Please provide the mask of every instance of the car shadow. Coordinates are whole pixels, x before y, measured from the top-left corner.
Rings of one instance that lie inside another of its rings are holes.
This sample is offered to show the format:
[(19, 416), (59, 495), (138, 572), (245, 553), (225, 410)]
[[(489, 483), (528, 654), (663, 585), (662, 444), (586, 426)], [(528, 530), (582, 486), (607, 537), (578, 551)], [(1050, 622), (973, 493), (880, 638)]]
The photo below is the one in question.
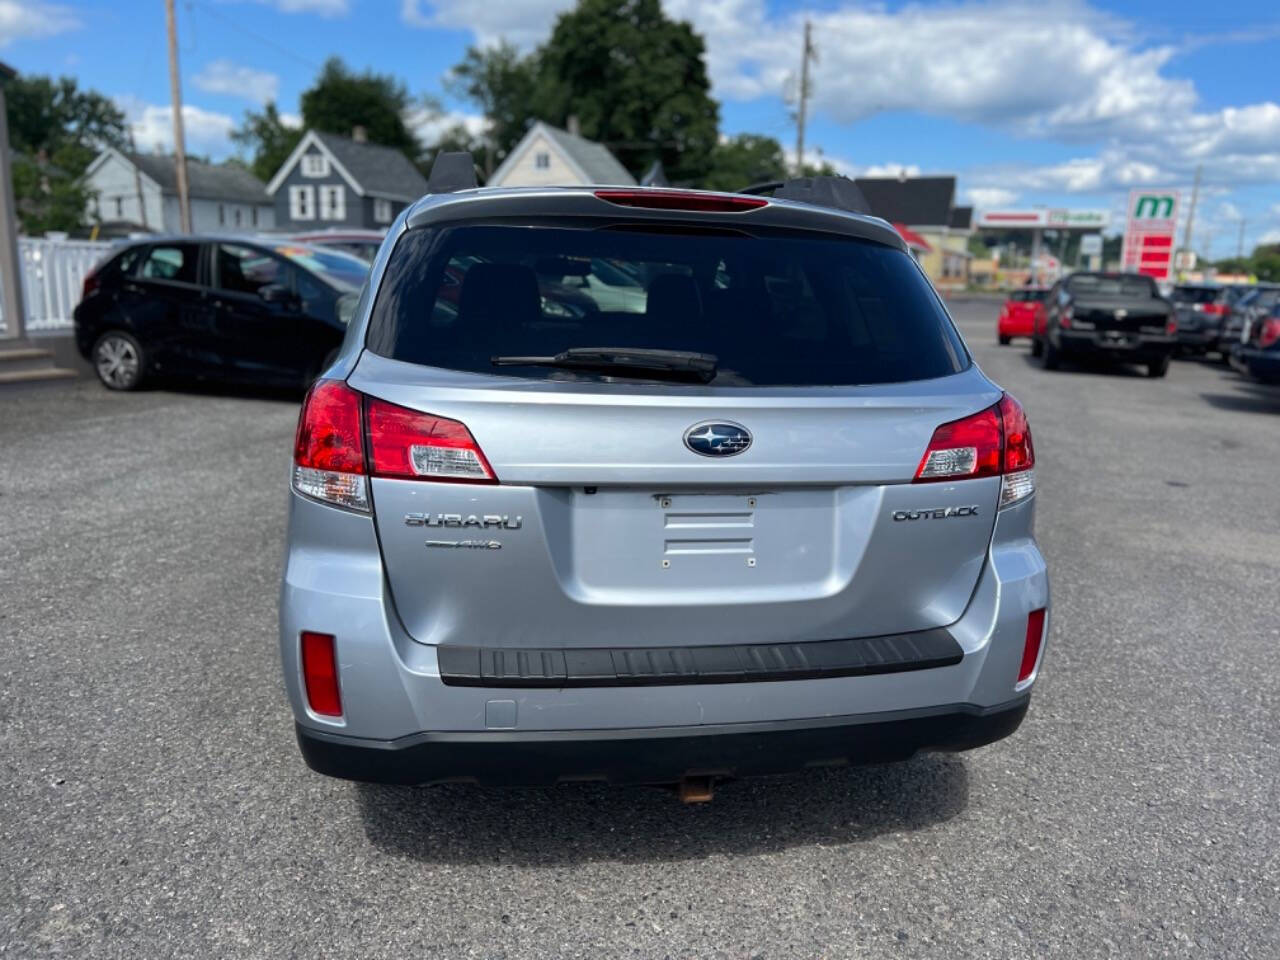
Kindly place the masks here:
[[(1059, 369), (1048, 372), (1064, 374), (1097, 375), (1146, 379), (1145, 369), (1130, 364), (1086, 357), (1073, 357), (1062, 361)], [(1022, 357), (1027, 366), (1040, 370), (1043, 369), (1039, 358), (1033, 356), (1028, 352)]]
[(1230, 392), (1215, 393), (1201, 392), (1201, 398), (1208, 404), (1218, 409), (1233, 412), (1257, 413), (1275, 415), (1280, 413), (1280, 385), (1270, 385), (1237, 377), (1234, 381), (1223, 375), (1223, 386), (1230, 388)]
[(785, 777), (751, 779), (720, 784), (711, 804), (682, 806), (672, 790), (653, 787), (613, 787), (600, 784), (564, 784), (550, 788), (499, 790), (463, 785), (408, 787), (359, 784), (355, 787), (367, 838), (388, 855), (434, 863), (507, 863), (524, 866), (570, 865), (600, 861), (629, 863), (695, 860), (714, 855), (747, 855), (776, 852), (799, 845), (856, 843), (892, 831), (917, 830), (955, 817), (969, 805), (969, 775), (963, 758), (952, 754), (923, 754), (903, 762), (877, 766), (811, 770)]

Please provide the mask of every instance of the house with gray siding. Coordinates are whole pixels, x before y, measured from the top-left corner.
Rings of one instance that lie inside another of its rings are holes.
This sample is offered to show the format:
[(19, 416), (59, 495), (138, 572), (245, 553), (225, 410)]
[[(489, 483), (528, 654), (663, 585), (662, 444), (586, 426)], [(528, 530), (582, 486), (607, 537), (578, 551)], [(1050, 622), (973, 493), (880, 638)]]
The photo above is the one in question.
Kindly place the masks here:
[(277, 230), (305, 230), (340, 228), (386, 229), (403, 208), (427, 192), (427, 181), (403, 153), (397, 149), (367, 142), (358, 127), (353, 138), (312, 130), (306, 132), (295, 149), (268, 184), (265, 191), (273, 203)]
[[(125, 235), (132, 232), (177, 233), (181, 231), (175, 157), (166, 155), (127, 153), (108, 147), (86, 168), (85, 181), (89, 194), (87, 220), (97, 224), (106, 235)], [(274, 206), (261, 181), (245, 168), (235, 164), (208, 164), (188, 158), (187, 167), (192, 228), (193, 232), (239, 231), (254, 232), (274, 229), (275, 221)]]
[[(603, 144), (581, 137), (575, 130), (564, 130), (540, 121), (534, 124), (508, 155), (487, 182), (490, 187), (588, 185), (593, 184), (616, 185), (635, 185), (636, 180)], [(571, 118), (571, 128), (578, 126)]]

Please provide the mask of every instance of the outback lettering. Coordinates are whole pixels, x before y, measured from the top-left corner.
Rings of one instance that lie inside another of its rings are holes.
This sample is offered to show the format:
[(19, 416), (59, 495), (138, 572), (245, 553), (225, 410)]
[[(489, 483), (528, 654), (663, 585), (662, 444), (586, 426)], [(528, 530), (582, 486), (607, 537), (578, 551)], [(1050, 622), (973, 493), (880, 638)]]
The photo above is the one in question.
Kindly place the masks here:
[(926, 519), (941, 519), (955, 517), (963, 517), (976, 516), (979, 508), (975, 505), (968, 506), (927, 508), (922, 510), (901, 510), (893, 512), (893, 521), (902, 521)]

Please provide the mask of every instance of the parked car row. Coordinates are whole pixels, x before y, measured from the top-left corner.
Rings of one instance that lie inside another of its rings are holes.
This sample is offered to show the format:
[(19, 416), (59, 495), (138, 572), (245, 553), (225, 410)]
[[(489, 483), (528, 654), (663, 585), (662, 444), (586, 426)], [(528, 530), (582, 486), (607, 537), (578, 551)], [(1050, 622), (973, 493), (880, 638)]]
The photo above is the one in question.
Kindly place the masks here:
[(1089, 356), (1144, 365), (1150, 377), (1165, 377), (1173, 355), (1215, 353), (1245, 374), (1271, 382), (1280, 382), (1280, 283), (1232, 287), (1201, 284), (1179, 285), (1167, 299), (1151, 279), (1136, 274), (1077, 272), (1048, 287), (1028, 286), (1011, 292), (997, 319), (998, 343), (1006, 346), (1015, 338), (1029, 338), (1032, 352), (1045, 369), (1055, 369), (1067, 360)]

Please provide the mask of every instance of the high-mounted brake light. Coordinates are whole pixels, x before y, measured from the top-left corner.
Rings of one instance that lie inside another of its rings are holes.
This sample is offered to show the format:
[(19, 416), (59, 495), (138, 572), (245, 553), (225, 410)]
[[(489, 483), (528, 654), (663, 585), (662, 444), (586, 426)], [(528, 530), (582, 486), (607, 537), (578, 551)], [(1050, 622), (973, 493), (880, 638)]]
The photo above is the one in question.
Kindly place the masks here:
[(1034, 492), (1034, 450), (1029, 426), (1023, 409), (1012, 396), (1005, 394), (997, 404), (970, 416), (937, 427), (916, 471), (914, 483), (962, 480), (993, 476), (1002, 476), (1000, 506), (1006, 506), (1024, 499)]
[(360, 413), (361, 395), (339, 380), (319, 380), (311, 388), (302, 406), (295, 442), (293, 485), (297, 491), (307, 496), (354, 509), (369, 510), (369, 503)]
[(693, 191), (605, 189), (594, 191), (597, 198), (619, 205), (639, 208), (726, 213), (741, 213), (768, 205), (768, 199), (754, 196), (728, 196)]
[(366, 404), (369, 444), (369, 459), (372, 475), (380, 477), (484, 483), (496, 483), (496, 476), (468, 428), (460, 422), (408, 409), (370, 397)]

